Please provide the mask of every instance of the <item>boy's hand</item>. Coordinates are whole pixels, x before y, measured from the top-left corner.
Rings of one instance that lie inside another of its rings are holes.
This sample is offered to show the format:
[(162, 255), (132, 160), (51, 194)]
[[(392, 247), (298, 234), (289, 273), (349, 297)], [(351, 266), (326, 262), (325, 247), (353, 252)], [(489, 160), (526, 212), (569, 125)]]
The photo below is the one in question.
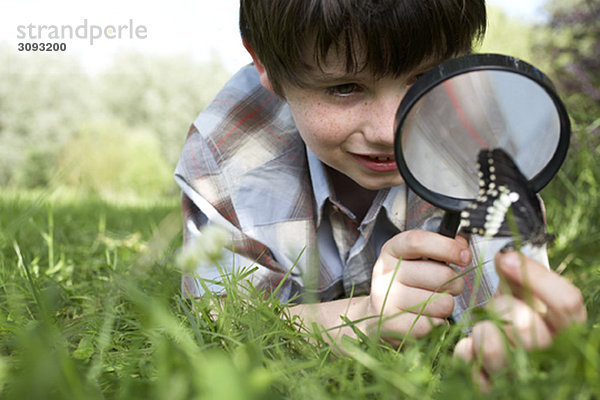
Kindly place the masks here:
[[(421, 337), (431, 330), (434, 325), (446, 323), (446, 318), (452, 313), (454, 306), (453, 296), (461, 293), (464, 287), (463, 279), (457, 279), (457, 273), (445, 263), (450, 263), (461, 266), (468, 266), (472, 256), (466, 240), (460, 237), (453, 239), (435, 233), (424, 231), (408, 231), (396, 235), (385, 244), (374, 267), (370, 294), (367, 301), (366, 315), (382, 315), (382, 331), (384, 338), (393, 344), (398, 343), (398, 337), (386, 336), (386, 332)], [(380, 319), (368, 319), (367, 332), (372, 332)]]
[(571, 324), (584, 322), (587, 318), (587, 314), (581, 293), (576, 287), (556, 273), (517, 252), (498, 253), (495, 260), (497, 271), (501, 279), (500, 288), (487, 307), (507, 323), (500, 327), (490, 321), (483, 321), (474, 326), (471, 336), (463, 339), (456, 346), (454, 355), (468, 361), (477, 360), (476, 364), (480, 369), (475, 369), (476, 378), (484, 390), (489, 386), (488, 375), (503, 369), (507, 364), (505, 335), (512, 346), (521, 346), (527, 350), (549, 346), (557, 333)]

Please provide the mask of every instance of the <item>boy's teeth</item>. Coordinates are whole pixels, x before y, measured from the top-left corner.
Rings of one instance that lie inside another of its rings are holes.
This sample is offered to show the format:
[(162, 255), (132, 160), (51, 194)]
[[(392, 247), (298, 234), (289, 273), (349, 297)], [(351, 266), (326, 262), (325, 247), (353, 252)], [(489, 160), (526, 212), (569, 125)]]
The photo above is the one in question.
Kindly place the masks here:
[(392, 159), (389, 157), (381, 157), (373, 156), (369, 156), (370, 159), (381, 161), (389, 161)]

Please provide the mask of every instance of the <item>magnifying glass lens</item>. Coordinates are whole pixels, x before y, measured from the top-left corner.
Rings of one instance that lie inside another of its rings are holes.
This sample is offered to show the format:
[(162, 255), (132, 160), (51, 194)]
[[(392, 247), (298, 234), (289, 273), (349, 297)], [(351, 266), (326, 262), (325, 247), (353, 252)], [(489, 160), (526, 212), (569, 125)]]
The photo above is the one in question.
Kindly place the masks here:
[(443, 82), (418, 100), (404, 121), (402, 139), (402, 151), (406, 164), (416, 179), (429, 190), (451, 197), (471, 199), (477, 196), (479, 177), (476, 163), (478, 154), (481, 149), (503, 148), (515, 161), (526, 177), (530, 179), (537, 175), (551, 160), (557, 149), (560, 133), (560, 119), (554, 103), (541, 86), (525, 76), (505, 71), (479, 70), (459, 75)]

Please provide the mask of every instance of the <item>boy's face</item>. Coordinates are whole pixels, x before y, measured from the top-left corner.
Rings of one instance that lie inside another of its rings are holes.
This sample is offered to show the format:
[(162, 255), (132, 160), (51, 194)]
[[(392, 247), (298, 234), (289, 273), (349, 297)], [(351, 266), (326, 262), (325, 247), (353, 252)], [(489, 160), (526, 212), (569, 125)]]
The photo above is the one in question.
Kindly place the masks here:
[(335, 56), (329, 56), (323, 73), (316, 65), (307, 81), (308, 87), (283, 86), (284, 95), (288, 103), (301, 136), (310, 149), (327, 165), (345, 174), (365, 189), (376, 190), (402, 184), (403, 180), (397, 169), (394, 154), (394, 128), (396, 111), (408, 88), (419, 74), (427, 70), (432, 64), (400, 78), (385, 77), (377, 80), (366, 70), (356, 74), (347, 74), (342, 60)]

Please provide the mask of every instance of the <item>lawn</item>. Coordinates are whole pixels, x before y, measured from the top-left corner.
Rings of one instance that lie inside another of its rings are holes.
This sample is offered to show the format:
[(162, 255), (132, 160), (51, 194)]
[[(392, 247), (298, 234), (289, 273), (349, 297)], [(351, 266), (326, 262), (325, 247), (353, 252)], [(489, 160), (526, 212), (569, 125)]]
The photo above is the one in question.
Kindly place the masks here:
[[(462, 334), (460, 326), (441, 327), (420, 341), (408, 340), (397, 350), (365, 338), (343, 342), (344, 355), (284, 316), (282, 306), (274, 299), (266, 299), (251, 291), (238, 291), (237, 275), (227, 284), (230, 295), (217, 316), (209, 317), (208, 312), (214, 299), (186, 300), (179, 293), (180, 272), (174, 262), (181, 241), (178, 199), (122, 201), (50, 190), (46, 191), (4, 191), (0, 198), (0, 396), (9, 399), (180, 399), (201, 398), (242, 399), (296, 398), (300, 399), (363, 398), (471, 398), (479, 396), (472, 383), (470, 367), (452, 359), (452, 347)], [(500, 398), (583, 399), (600, 397), (600, 328), (598, 314), (600, 303), (600, 275), (598, 219), (599, 177), (597, 141), (579, 139), (564, 169), (543, 194), (547, 202), (549, 230), (559, 235), (550, 251), (553, 266), (583, 289), (589, 314), (589, 323), (563, 332), (551, 348), (527, 354), (518, 350), (511, 353), (511, 366), (496, 378), (490, 396)]]

